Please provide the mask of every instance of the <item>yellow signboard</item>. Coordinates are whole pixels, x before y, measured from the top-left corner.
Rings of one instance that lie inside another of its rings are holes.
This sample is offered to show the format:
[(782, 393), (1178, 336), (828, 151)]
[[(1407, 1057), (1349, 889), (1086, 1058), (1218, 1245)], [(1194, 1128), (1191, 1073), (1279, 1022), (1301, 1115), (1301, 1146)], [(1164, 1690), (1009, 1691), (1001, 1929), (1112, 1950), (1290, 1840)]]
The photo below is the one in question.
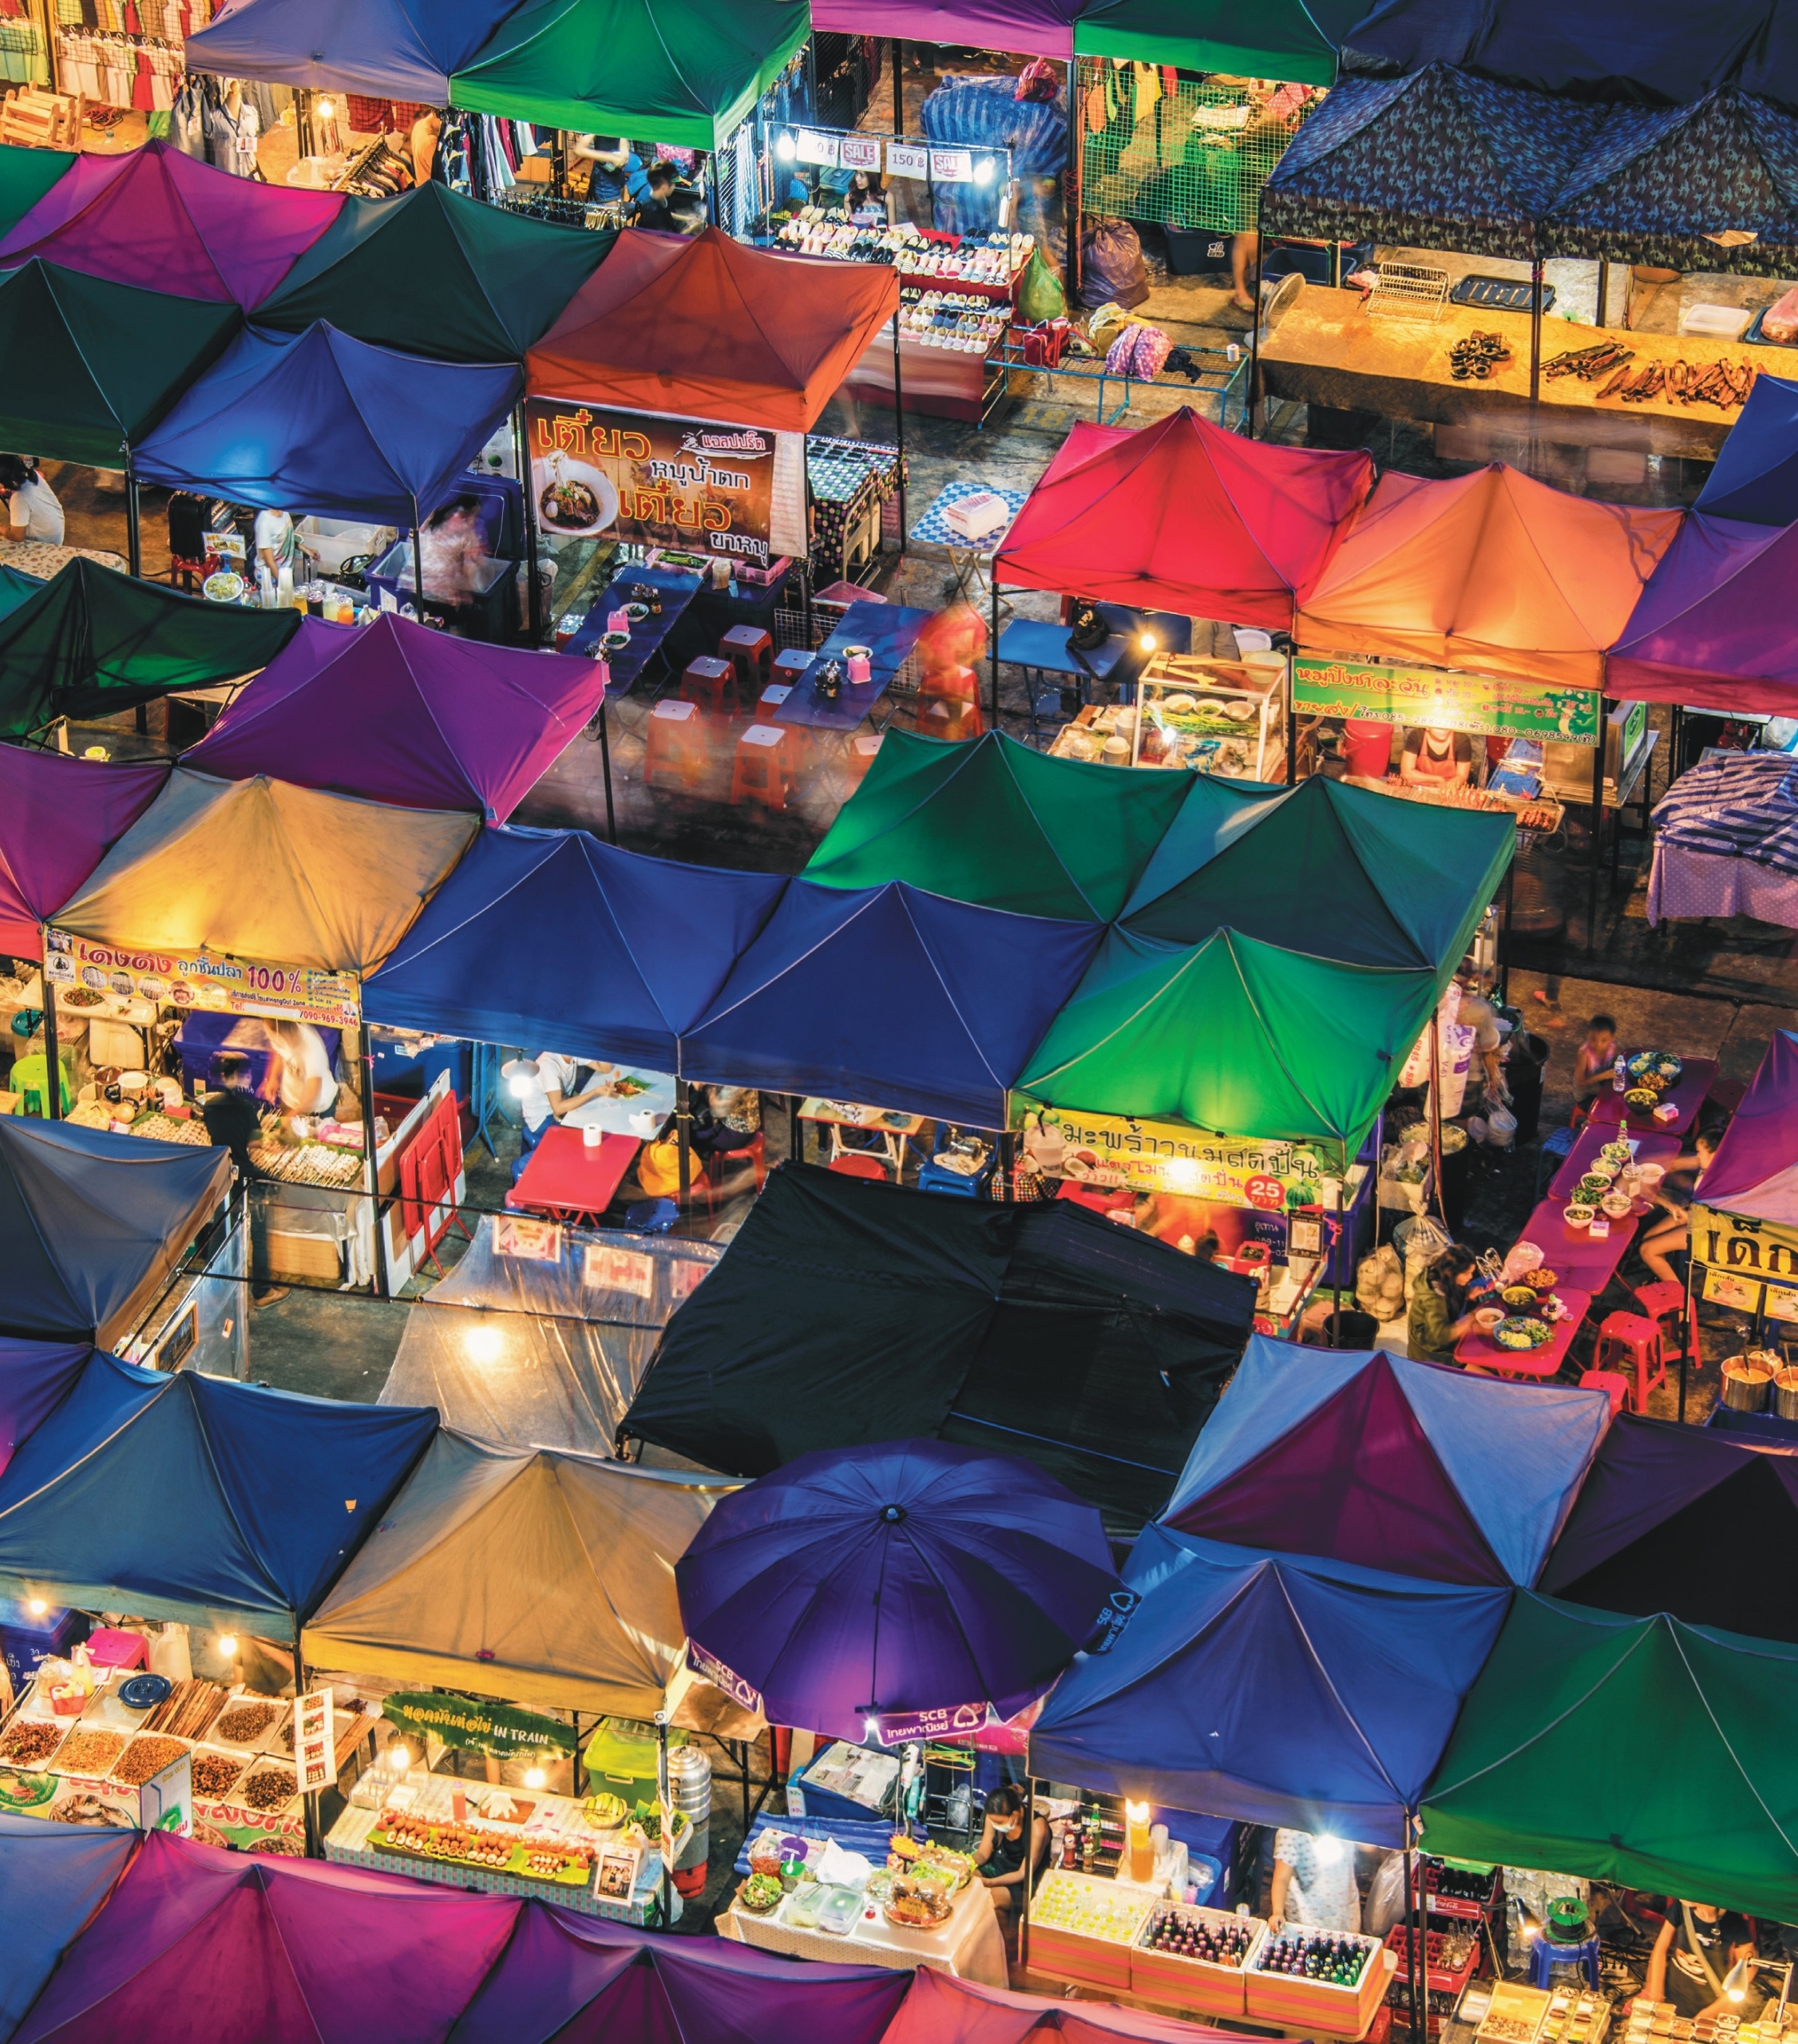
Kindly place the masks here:
[(1690, 1210), (1691, 1252), (1695, 1261), (1713, 1268), (1729, 1270), (1745, 1278), (1798, 1284), (1798, 1229), (1717, 1210), (1695, 1202)]
[(354, 1029), (360, 1020), (359, 986), (355, 976), (267, 961), (247, 961), (200, 952), (182, 954), (101, 945), (52, 929), (46, 931), (45, 976), (59, 988), (59, 1008), (108, 1009), (108, 996), (146, 1000), (154, 1004), (305, 1022), (316, 1026)]
[(1211, 1135), (1178, 1123), (1135, 1119), (1062, 1107), (1039, 1108), (1019, 1101), (1013, 1105), (1013, 1128), (1023, 1133), (1024, 1154), (1048, 1176), (1150, 1192), (1160, 1191), (1272, 1212), (1309, 1206), (1334, 1206), (1338, 1178), (1317, 1151), (1305, 1145)]

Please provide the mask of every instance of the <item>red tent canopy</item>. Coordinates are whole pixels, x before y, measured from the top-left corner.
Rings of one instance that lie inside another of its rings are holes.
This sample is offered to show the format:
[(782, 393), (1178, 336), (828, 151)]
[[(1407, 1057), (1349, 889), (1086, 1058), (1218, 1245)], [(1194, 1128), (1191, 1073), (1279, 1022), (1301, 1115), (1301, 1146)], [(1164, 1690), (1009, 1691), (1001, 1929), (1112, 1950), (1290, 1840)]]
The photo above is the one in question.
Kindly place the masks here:
[(809, 429), (898, 303), (898, 274), (889, 267), (770, 254), (747, 248), (711, 227), (690, 240), (629, 228), (526, 359), (529, 393), (630, 410), (798, 432)]
[(1286, 449), (1230, 434), (1184, 408), (1139, 430), (1077, 424), (1024, 506), (993, 565), (996, 581), (1079, 593), (1103, 600), (1277, 630), (1291, 628), (1297, 596), (1317, 577), (1329, 559), (1343, 524), (1372, 483), (1372, 461), (1366, 454)]

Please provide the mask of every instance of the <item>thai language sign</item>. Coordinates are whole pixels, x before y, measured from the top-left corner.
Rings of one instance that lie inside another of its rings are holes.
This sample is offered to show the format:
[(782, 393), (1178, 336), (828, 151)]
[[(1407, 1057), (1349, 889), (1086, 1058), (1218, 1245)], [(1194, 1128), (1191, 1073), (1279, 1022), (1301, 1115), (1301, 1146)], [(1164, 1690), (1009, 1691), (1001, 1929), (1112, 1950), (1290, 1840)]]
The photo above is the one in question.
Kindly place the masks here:
[(1293, 663), (1293, 702), (1297, 713), (1452, 730), (1471, 735), (1534, 737), (1590, 747), (1598, 743), (1600, 698), (1594, 691), (1539, 682), (1421, 667), (1396, 666), (1301, 654)]
[(503, 1757), (510, 1753), (549, 1749), (569, 1755), (579, 1744), (574, 1729), (552, 1717), (501, 1703), (481, 1703), (448, 1692), (402, 1692), (386, 1697), (381, 1705), (383, 1717), (398, 1730), (420, 1737), (430, 1735), (444, 1745)]
[(1159, 1191), (1276, 1213), (1301, 1206), (1334, 1204), (1338, 1177), (1317, 1151), (1299, 1144), (1214, 1135), (1182, 1123), (1134, 1119), (1066, 1108), (1039, 1108), (1022, 1103), (1014, 1108), (1013, 1127), (1023, 1131), (1024, 1157), (1047, 1175), (1148, 1192)]
[(319, 1026), (354, 1029), (360, 1020), (359, 985), (354, 976), (271, 961), (244, 960), (199, 951), (177, 953), (105, 945), (50, 928), (46, 933), (46, 976), (57, 988), (60, 1009), (107, 1012), (109, 996), (142, 999), (153, 1004), (301, 1021)]

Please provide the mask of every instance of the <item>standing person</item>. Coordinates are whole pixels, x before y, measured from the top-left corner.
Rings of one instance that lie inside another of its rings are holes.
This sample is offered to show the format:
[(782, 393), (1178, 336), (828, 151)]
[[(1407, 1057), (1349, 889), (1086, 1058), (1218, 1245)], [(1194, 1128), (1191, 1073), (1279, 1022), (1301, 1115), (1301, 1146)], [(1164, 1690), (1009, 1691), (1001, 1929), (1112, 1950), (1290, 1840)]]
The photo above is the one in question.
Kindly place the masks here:
[(65, 517), (62, 506), (53, 489), (41, 474), (36, 458), (0, 454), (0, 496), (6, 501), (8, 537), (16, 542), (32, 541), (60, 546), (65, 542)]
[(1270, 1908), (1272, 1922), (1333, 1931), (1359, 1933), (1361, 1923), (1360, 1896), (1354, 1874), (1354, 1846), (1333, 1836), (1283, 1828), (1276, 1833)]
[(1741, 1915), (1714, 1905), (1681, 1900), (1662, 1925), (1648, 1962), (1643, 1995), (1649, 2002), (1670, 2001), (1678, 2017), (1687, 2020), (1734, 2012), (1722, 1989), (1723, 1977), (1738, 1960), (1756, 1956), (1749, 1923)]
[[(226, 1051), (216, 1056), (213, 1068), (220, 1087), (202, 1103), (201, 1116), (212, 1144), (228, 1148), (239, 1176), (248, 1185), (267, 1177), (252, 1159), (249, 1146), (261, 1133), (262, 1111), (252, 1088), (250, 1061), (242, 1052)], [(258, 1230), (251, 1219), (251, 1299), (258, 1308), (287, 1296), (289, 1289), (271, 1283), (267, 1264), (266, 1230)]]
[[(985, 1799), (982, 1831), (975, 1855), (978, 1872), (1004, 1924), (1020, 1915), (1028, 1896), (1023, 1797), (1017, 1788), (1008, 1784), (992, 1789)], [(1046, 1861), (1051, 1840), (1049, 1825), (1040, 1814), (1036, 1817), (1028, 1854), (1032, 1879)]]
[(254, 549), (258, 567), (266, 567), (271, 581), (278, 584), (283, 566), (296, 573), (300, 549), (291, 514), (283, 509), (263, 509), (256, 511), (254, 530)]
[(620, 204), (641, 178), (643, 168), (640, 160), (624, 138), (577, 133), (571, 137), (568, 153), (571, 162), (586, 162), (590, 167), (588, 197), (593, 204)]
[(659, 160), (650, 167), (644, 176), (642, 192), (638, 197), (635, 225), (649, 231), (671, 232), (677, 231), (671, 202), (675, 192), (678, 181), (673, 165)]

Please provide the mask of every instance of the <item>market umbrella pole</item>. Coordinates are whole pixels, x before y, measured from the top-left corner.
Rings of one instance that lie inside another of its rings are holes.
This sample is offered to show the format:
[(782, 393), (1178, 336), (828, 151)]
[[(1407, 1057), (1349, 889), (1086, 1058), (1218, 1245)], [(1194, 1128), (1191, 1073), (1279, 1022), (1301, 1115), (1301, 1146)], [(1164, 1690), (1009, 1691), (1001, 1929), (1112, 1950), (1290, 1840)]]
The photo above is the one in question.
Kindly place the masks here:
[(1288, 651), (1285, 666), (1286, 697), (1285, 703), (1286, 760), (1285, 784), (1289, 786), (1296, 785), (1297, 772), (1296, 754), (1297, 730), (1293, 652)]
[(1447, 1215), (1442, 1149), (1440, 1007), (1432, 1012), (1430, 1028), (1428, 1092), (1432, 1163), (1438, 1210), (1451, 1236), (1454, 1231)]
[(1261, 235), (1261, 196), (1257, 193), (1254, 227), (1256, 248), (1251, 293), (1253, 303), (1249, 333), (1249, 353), (1246, 426), (1248, 438), (1257, 438), (1257, 413), (1260, 364), (1259, 358), (1262, 312), (1261, 286), (1263, 262)]
[(1698, 1353), (1697, 1331), (1695, 1320), (1694, 1266), (1689, 1248), (1689, 1226), (1688, 1257), (1685, 1281), (1685, 1326), (1679, 1363), (1679, 1391), (1678, 1417), (1682, 1424), (1685, 1420), (1689, 1357), (1702, 1363)]
[(424, 623), (424, 608), (422, 575), (422, 540), (420, 529), (421, 520), (418, 498), (414, 493), (411, 499), (414, 517), (413, 533), (413, 545), (415, 604), (418, 622)]
[(1065, 89), (1067, 104), (1067, 148), (1063, 196), (1064, 259), (1064, 295), (1070, 308), (1077, 295), (1079, 283), (1079, 247), (1081, 217), (1081, 151), (1083, 136), (1077, 82), (1077, 57), (1071, 54), (1067, 62)]
[(657, 1743), (657, 1773), (658, 1796), (660, 1806), (659, 1855), (661, 1866), (660, 1926), (664, 1931), (671, 1927), (672, 1805), (669, 1770), (667, 1732), (668, 1713), (659, 1710), (655, 1716)]
[(893, 363), (896, 442), (897, 458), (897, 469), (900, 559), (904, 560), (908, 534), (905, 443), (903, 402), (901, 335), (897, 307), (893, 318)]
[(1508, 981), (1516, 855), (1516, 847), (1514, 841), (1512, 857), (1507, 866), (1504, 888), (1504, 901), (1502, 933), (1500, 974), (1500, 1001), (1508, 1005)]
[(125, 489), (129, 572), (133, 578), (142, 579), (141, 509), (137, 484), (130, 450), (128, 445), (125, 450)]
[(46, 1068), (46, 1098), (47, 1117), (53, 1120), (62, 1119), (60, 1064), (54, 991), (48, 975), (48, 949), (46, 943), (43, 971), (41, 980), (44, 1002), (42, 1025)]
[(1330, 1347), (1342, 1346), (1341, 1326), (1341, 1296), (1340, 1253), (1344, 1237), (1344, 1193), (1347, 1166), (1347, 1152), (1345, 1143), (1344, 1178), (1338, 1179), (1335, 1202), (1335, 1234), (1328, 1250), (1331, 1266), (1333, 1308)]
[(359, 1026), (358, 1053), (363, 1089), (362, 1117), (364, 1135), (364, 1155), (372, 1213), (374, 1295), (383, 1299), (390, 1294), (378, 1190), (378, 1151), (375, 1132), (374, 1080), (370, 1031), (366, 1020)]
[(1603, 791), (1606, 722), (1608, 714), (1608, 698), (1599, 697), (1598, 732), (1594, 748), (1591, 794), (1586, 953), (1589, 957), (1595, 955), (1601, 839), (1604, 819)]

